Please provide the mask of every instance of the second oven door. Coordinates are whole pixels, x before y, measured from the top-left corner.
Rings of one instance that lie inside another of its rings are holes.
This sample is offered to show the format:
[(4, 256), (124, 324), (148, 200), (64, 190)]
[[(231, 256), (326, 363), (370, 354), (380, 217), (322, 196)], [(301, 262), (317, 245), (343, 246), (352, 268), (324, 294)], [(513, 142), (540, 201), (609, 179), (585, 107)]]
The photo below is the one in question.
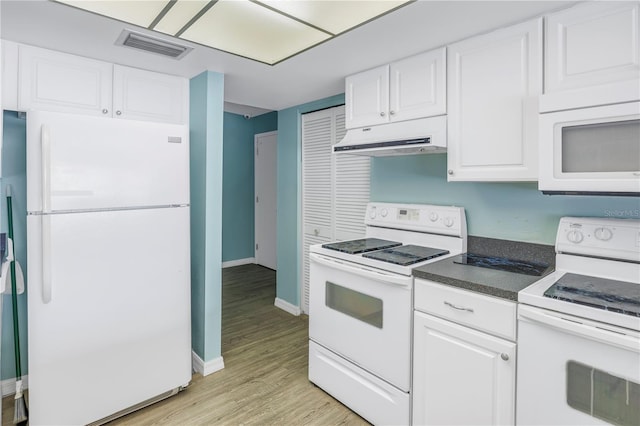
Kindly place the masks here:
[(406, 392), (410, 390), (410, 367), (412, 296), (413, 278), (355, 265), (317, 254), (310, 253), (310, 293), (309, 334), (311, 339)]
[(517, 425), (593, 425), (608, 424), (637, 426), (640, 422), (640, 339), (637, 332), (616, 328), (551, 311), (520, 305), (518, 319), (517, 412)]

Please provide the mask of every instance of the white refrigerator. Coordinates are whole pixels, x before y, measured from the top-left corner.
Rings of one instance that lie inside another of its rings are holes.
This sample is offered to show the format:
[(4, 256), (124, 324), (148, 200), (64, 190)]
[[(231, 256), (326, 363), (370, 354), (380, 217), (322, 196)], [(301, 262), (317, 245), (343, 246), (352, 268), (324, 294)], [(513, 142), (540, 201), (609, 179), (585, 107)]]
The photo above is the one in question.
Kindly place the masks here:
[(187, 126), (36, 111), (29, 111), (27, 115), (28, 352), (28, 400), (30, 425), (87, 424), (174, 393), (191, 380), (189, 197), (189, 147)]

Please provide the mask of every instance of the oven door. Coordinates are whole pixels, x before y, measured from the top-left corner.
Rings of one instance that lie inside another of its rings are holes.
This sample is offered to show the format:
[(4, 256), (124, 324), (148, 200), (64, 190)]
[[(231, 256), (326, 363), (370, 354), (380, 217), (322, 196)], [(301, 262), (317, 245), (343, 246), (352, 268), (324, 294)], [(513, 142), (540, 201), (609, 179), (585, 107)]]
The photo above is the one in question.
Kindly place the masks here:
[(594, 425), (599, 424), (640, 425), (640, 333), (534, 307), (518, 305), (517, 425)]
[(539, 148), (540, 152), (539, 173), (539, 189), (545, 192), (627, 193), (636, 194), (640, 191), (640, 102), (629, 103), (540, 114)]
[(310, 339), (406, 392), (410, 389), (412, 290), (413, 278), (366, 267), (335, 259), (315, 253), (310, 253), (310, 316), (309, 333)]

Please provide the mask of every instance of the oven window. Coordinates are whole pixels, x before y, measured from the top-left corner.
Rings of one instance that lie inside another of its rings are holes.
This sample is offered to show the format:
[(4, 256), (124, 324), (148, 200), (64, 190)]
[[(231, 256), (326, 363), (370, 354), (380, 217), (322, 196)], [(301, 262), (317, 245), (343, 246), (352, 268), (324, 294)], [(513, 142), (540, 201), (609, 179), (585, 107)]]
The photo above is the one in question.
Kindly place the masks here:
[(562, 128), (562, 173), (586, 173), (629, 172), (640, 171), (640, 119), (614, 122), (574, 126), (569, 126)]
[(326, 306), (340, 312), (378, 328), (382, 329), (383, 323), (383, 301), (379, 299), (327, 281), (326, 284), (326, 294), (325, 300)]
[(640, 424), (640, 385), (625, 379), (595, 368), (571, 360), (567, 364), (567, 404), (577, 410), (615, 425), (632, 425), (636, 426)]

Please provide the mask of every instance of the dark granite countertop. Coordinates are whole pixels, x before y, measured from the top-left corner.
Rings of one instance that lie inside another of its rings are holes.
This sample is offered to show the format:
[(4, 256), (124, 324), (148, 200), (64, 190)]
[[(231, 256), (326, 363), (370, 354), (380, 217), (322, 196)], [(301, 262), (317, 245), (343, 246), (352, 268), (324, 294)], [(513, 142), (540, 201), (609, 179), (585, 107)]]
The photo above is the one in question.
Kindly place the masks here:
[(550, 265), (541, 276), (529, 275), (455, 263), (455, 261), (460, 261), (461, 256), (454, 256), (414, 269), (412, 274), (416, 277), (488, 295), (510, 300), (517, 301), (517, 295), (519, 291), (539, 280), (544, 276), (552, 272), (555, 268), (555, 251), (554, 246), (488, 238), (468, 236), (467, 252), (479, 255), (506, 258), (520, 261), (540, 263)]

